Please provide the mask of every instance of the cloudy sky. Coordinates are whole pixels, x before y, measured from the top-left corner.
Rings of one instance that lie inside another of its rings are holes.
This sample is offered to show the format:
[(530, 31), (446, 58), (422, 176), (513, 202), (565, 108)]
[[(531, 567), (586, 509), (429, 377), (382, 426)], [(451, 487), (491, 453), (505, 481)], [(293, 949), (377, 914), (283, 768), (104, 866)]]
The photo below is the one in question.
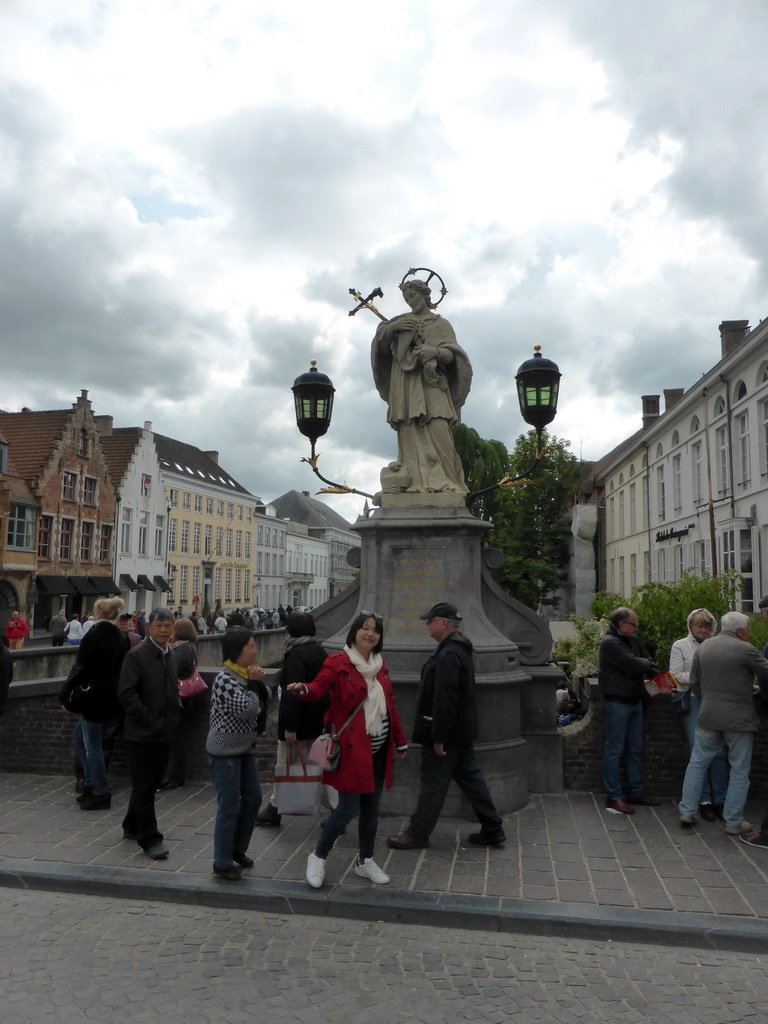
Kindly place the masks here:
[[(369, 347), (377, 320), (366, 310), (351, 318), (349, 288), (384, 290), (379, 306), (388, 317), (404, 310), (397, 284), (410, 266), (430, 266), (444, 278), (449, 293), (440, 307), (473, 361), (474, 385), (462, 418), (482, 435), (510, 445), (523, 429), (514, 393), (514, 372), (538, 342), (563, 372), (560, 411), (553, 430), (586, 459), (598, 458), (640, 425), (640, 395), (690, 385), (720, 357), (718, 323), (725, 318), (757, 321), (768, 313), (768, 4), (756, 0), (367, 0), (3, 0), (0, 4), (0, 408), (62, 408), (87, 387), (97, 413), (111, 413), (120, 427), (152, 421), (157, 431), (221, 452), (221, 463), (249, 489), (267, 500), (291, 488), (316, 490), (320, 483), (299, 460), (309, 449), (294, 427), (290, 386), (314, 357), (337, 387), (333, 426), (319, 445), (322, 471), (366, 491), (378, 490), (378, 470), (393, 457), (396, 443), (370, 376)], [(330, 497), (332, 506), (353, 519), (361, 501)]]

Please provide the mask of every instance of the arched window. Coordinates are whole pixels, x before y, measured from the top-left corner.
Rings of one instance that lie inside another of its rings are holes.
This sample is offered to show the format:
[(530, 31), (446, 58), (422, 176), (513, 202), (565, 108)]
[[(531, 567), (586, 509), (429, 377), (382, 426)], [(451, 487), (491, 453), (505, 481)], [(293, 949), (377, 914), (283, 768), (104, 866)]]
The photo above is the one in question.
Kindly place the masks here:
[(635, 474), (635, 468), (634, 463), (630, 465), (629, 473), (630, 477), (634, 476)]
[(656, 458), (658, 459), (662, 457), (663, 455), (663, 447), (661, 443), (660, 442), (657, 446), (656, 451)]
[(620, 473), (619, 482), (619, 486), (623, 485), (624, 481), (624, 474), (622, 473)]
[(680, 441), (679, 432), (675, 429), (672, 436), (672, 446), (675, 447), (679, 445)]
[(725, 401), (723, 397), (719, 397), (715, 405), (715, 411), (714, 413), (715, 417), (719, 417), (725, 413)]
[(690, 428), (690, 433), (694, 434), (700, 430), (700, 421), (698, 417), (694, 415), (691, 421)]
[(740, 400), (746, 397), (747, 393), (746, 383), (741, 379), (736, 385), (734, 391), (736, 401)]

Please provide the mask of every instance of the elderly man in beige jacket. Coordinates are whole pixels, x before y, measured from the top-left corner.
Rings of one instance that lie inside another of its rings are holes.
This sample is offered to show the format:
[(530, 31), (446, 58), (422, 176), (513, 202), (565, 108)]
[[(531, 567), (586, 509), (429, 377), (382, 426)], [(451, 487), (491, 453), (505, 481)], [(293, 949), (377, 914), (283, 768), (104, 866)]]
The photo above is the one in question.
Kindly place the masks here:
[(752, 826), (742, 818), (749, 787), (749, 777), (754, 737), (758, 727), (758, 717), (754, 707), (753, 692), (756, 677), (764, 693), (768, 694), (768, 663), (749, 642), (750, 622), (747, 616), (737, 612), (728, 612), (721, 619), (721, 633), (704, 641), (695, 653), (690, 673), (691, 691), (702, 700), (694, 745), (684, 779), (682, 798), (679, 805), (681, 826), (689, 827), (697, 823), (696, 811), (699, 806), (704, 778), (711, 762), (725, 743), (728, 750), (730, 777), (723, 812), (726, 834), (737, 836), (753, 832)]

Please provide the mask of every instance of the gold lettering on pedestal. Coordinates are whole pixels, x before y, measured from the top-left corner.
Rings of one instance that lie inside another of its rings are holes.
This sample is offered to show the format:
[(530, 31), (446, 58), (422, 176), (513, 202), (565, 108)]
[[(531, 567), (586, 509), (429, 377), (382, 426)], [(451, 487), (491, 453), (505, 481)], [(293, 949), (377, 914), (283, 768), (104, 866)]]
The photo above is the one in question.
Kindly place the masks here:
[(441, 600), (446, 590), (446, 553), (444, 545), (426, 546), (417, 548), (392, 548), (392, 618), (400, 633), (412, 634), (414, 638), (423, 638), (424, 625), (418, 617), (437, 601)]

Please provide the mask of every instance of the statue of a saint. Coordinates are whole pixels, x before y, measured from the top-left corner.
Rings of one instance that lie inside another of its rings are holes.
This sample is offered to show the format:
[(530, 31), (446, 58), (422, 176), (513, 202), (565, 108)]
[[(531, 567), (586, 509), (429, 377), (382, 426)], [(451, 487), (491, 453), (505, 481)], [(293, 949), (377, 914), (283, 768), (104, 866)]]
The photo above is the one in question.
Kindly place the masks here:
[(429, 286), (421, 280), (409, 280), (402, 285), (403, 296), (412, 311), (380, 324), (372, 344), (372, 364), (374, 381), (379, 393), (388, 405), (388, 421), (398, 436), (398, 460), (403, 481), (402, 488), (390, 485), (389, 490), (401, 489), (409, 493), (467, 493), (462, 466), (453, 442), (452, 429), (460, 420), (460, 411), (470, 390), (472, 371), (468, 357), (458, 343), (453, 329), (449, 322), (433, 311)]

